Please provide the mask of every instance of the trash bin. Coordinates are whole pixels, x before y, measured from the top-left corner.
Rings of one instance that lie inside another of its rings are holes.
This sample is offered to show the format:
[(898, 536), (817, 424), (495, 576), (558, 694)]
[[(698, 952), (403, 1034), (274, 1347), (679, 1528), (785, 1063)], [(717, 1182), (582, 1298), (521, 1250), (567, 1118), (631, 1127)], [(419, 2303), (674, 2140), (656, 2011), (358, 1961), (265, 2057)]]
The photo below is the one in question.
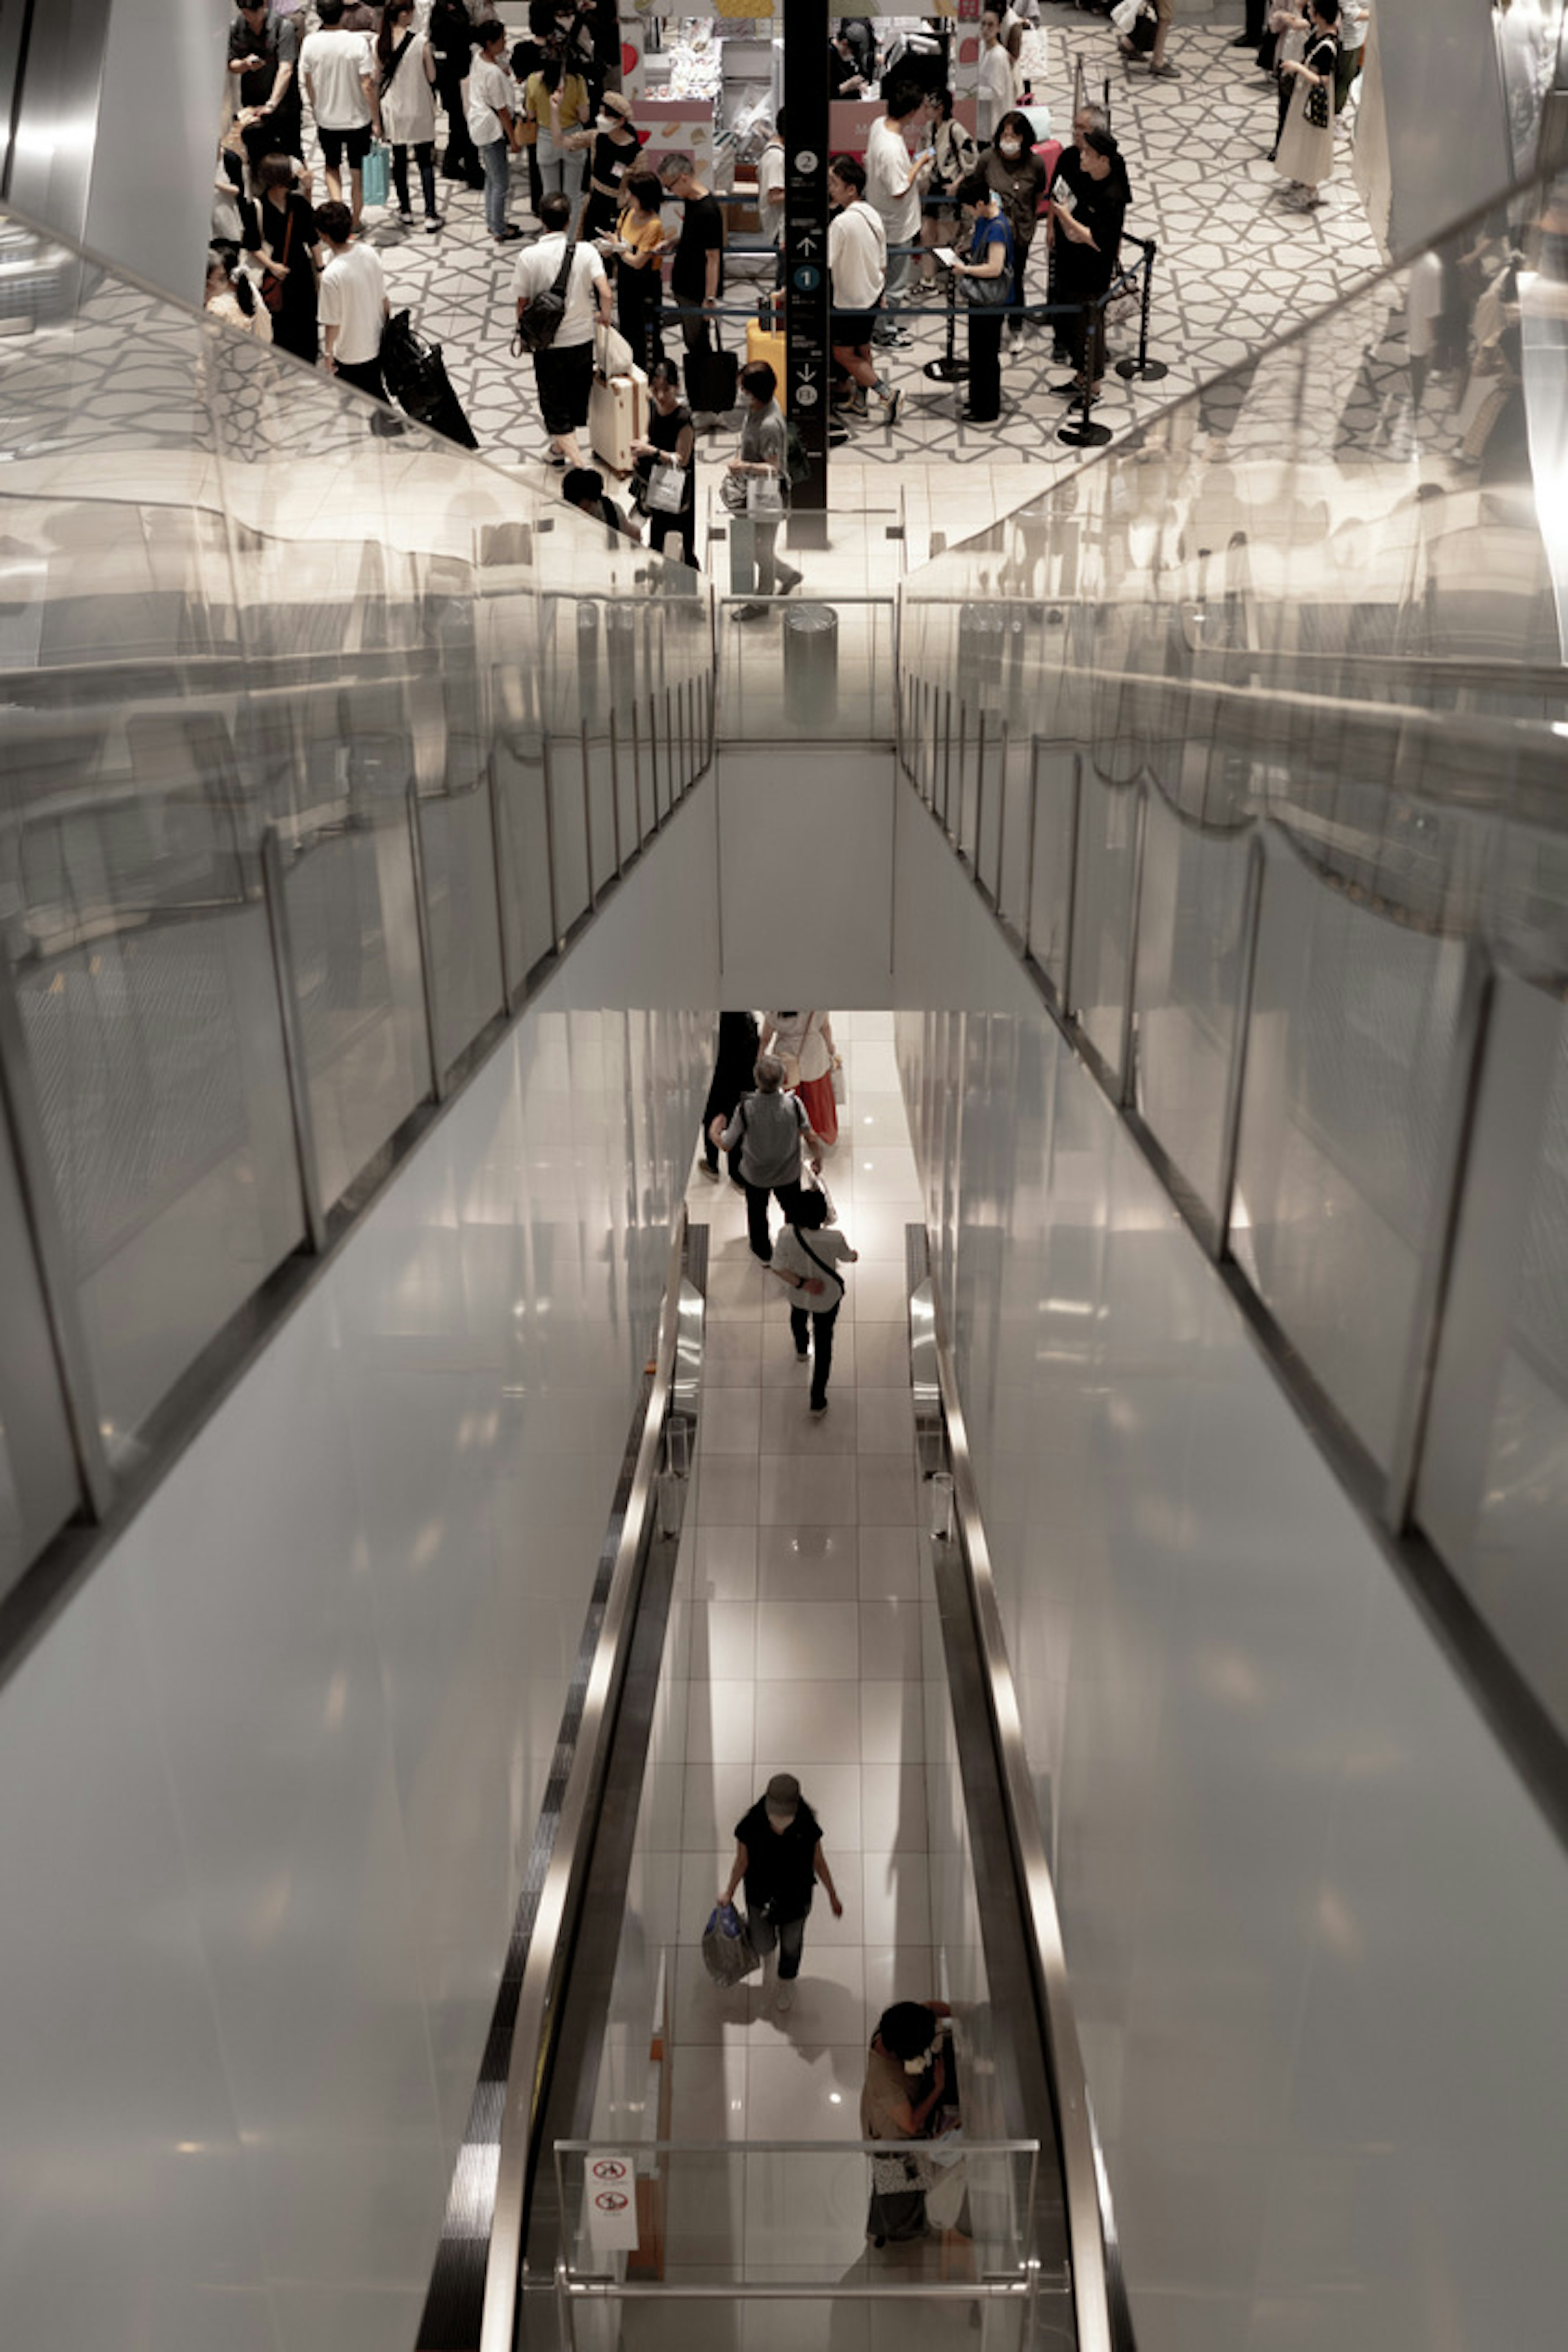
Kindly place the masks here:
[(786, 608), (784, 651), (784, 671), (787, 713), (792, 731), (813, 735), (831, 731), (837, 718), (837, 669), (838, 614), (830, 605), (805, 604)]

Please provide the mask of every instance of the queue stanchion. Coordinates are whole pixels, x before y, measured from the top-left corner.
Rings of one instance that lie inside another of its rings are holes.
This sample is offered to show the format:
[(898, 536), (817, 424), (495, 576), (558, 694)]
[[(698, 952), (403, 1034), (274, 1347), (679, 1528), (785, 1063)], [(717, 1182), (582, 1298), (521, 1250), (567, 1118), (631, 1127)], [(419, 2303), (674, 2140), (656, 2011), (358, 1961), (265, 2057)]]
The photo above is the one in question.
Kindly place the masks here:
[[(1072, 416), (1058, 430), (1057, 441), (1068, 446), (1097, 447), (1109, 444), (1113, 436), (1110, 427), (1092, 421), (1092, 360), (1096, 352), (1103, 348), (1104, 315), (1110, 299), (1109, 292), (1079, 308), (1089, 315), (1083, 343), (1083, 386), (1079, 401), (1081, 414)], [(1098, 313), (1098, 325), (1093, 318)]]
[(1157, 240), (1150, 238), (1138, 240), (1143, 247), (1143, 275), (1140, 322), (1139, 349), (1135, 359), (1122, 359), (1116, 363), (1116, 372), (1123, 380), (1159, 381), (1168, 374), (1167, 363), (1149, 358), (1148, 349), (1151, 310), (1152, 268), (1157, 250)]
[(956, 351), (956, 334), (958, 280), (956, 272), (950, 268), (945, 273), (947, 278), (946, 348), (943, 356), (925, 363), (922, 372), (931, 380), (949, 383), (963, 382), (970, 373), (967, 360), (959, 360)]

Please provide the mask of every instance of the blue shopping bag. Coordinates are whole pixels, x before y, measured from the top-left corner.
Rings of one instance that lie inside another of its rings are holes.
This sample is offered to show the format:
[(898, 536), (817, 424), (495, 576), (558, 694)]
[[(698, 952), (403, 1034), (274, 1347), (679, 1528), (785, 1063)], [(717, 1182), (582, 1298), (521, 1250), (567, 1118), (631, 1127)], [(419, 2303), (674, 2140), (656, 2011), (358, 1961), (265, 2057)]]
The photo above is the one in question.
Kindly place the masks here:
[(390, 191), (390, 149), (386, 142), (375, 140), (370, 147), (363, 169), (363, 201), (368, 205), (384, 205), (387, 203)]

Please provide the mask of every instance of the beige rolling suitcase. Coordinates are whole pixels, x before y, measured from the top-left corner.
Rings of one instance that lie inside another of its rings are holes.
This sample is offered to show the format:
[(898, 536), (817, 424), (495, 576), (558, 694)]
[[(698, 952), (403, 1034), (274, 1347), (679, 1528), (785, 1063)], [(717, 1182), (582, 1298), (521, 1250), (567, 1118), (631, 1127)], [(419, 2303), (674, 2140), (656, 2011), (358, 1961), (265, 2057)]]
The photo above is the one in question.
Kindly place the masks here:
[(613, 368), (605, 364), (620, 356), (609, 348), (605, 335), (596, 338), (595, 379), (590, 397), (588, 427), (591, 447), (599, 463), (623, 479), (634, 469), (633, 443), (647, 436), (649, 410), (647, 372), (634, 363)]

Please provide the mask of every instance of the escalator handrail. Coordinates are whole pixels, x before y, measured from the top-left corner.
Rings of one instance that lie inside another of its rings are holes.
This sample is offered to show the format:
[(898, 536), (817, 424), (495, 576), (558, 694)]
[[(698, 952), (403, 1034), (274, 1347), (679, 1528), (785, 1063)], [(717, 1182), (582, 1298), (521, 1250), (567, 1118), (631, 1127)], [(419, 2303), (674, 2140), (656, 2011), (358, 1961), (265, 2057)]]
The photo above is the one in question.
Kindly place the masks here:
[(929, 1277), (915, 1289), (913, 1307), (926, 1292), (942, 1421), (952, 1474), (956, 1529), (968, 1582), (1016, 1870), (1016, 1885), (1056, 2104), (1078, 2352), (1128, 2352), (1130, 2331), (1113, 2316), (1121, 2297), (1115, 2232), (1069, 1988), (1061, 1927), (1023, 1735), (1021, 1717), (997, 1600), (963, 1414), (934, 1280)]
[(665, 1423), (674, 1392), (681, 1316), (686, 1218), (683, 1211), (676, 1222), (652, 1376), (631, 1485), (552, 1853), (538, 1901), (521, 1985), (500, 2137), (492, 2221), (487, 2252), (479, 2352), (514, 2352), (517, 2313), (533, 2174), (562, 2004), (559, 1997), (570, 1954), (628, 1654), (657, 1493)]

